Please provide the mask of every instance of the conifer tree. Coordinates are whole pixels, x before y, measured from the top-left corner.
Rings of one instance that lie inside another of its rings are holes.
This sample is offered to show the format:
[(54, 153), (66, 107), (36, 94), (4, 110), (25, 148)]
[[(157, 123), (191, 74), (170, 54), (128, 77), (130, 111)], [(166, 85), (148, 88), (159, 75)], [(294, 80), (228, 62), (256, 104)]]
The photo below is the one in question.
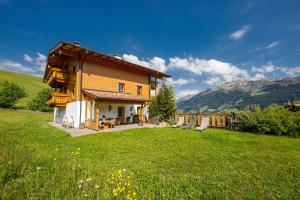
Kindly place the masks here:
[(160, 119), (166, 120), (170, 119), (171, 116), (175, 114), (176, 110), (176, 102), (174, 94), (172, 87), (165, 84), (165, 82), (163, 82), (161, 87), (158, 93), (156, 101), (157, 101), (157, 104), (159, 115), (162, 118)]

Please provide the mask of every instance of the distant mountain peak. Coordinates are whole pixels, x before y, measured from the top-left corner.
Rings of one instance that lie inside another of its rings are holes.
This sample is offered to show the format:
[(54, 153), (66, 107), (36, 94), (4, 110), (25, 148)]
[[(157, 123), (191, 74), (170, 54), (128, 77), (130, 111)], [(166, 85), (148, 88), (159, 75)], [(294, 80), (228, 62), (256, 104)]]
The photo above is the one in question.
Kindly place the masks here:
[(253, 104), (259, 104), (263, 107), (267, 106), (273, 103), (282, 104), (290, 100), (300, 99), (300, 76), (298, 77), (281, 78), (277, 78), (258, 80), (250, 80), (244, 79), (236, 80), (232, 82), (225, 83), (216, 87), (205, 90), (191, 97), (190, 96), (181, 98), (177, 103), (179, 109), (186, 111), (205, 110), (209, 109), (222, 111), (226, 109), (239, 108), (245, 107), (246, 105)]

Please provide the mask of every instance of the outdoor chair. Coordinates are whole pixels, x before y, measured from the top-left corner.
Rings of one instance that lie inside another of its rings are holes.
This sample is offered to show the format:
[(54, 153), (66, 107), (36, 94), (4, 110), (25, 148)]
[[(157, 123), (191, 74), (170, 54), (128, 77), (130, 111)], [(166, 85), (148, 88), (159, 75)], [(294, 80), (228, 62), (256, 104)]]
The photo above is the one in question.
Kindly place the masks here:
[(188, 123), (189, 124), (186, 124), (182, 127), (185, 129), (189, 129), (195, 126), (195, 119), (193, 118), (191, 118)]
[(74, 128), (74, 121), (72, 115), (71, 118), (69, 118), (65, 115), (63, 118), (62, 126), (66, 128)]
[(116, 120), (114, 119), (112, 119), (108, 121), (110, 128), (114, 128), (116, 124)]
[(184, 117), (179, 117), (177, 122), (178, 123), (171, 126), (172, 128), (176, 128), (182, 126), (184, 122)]
[(204, 129), (208, 128), (209, 124), (209, 118), (203, 118), (200, 126), (195, 128), (195, 130), (200, 131), (204, 130)]

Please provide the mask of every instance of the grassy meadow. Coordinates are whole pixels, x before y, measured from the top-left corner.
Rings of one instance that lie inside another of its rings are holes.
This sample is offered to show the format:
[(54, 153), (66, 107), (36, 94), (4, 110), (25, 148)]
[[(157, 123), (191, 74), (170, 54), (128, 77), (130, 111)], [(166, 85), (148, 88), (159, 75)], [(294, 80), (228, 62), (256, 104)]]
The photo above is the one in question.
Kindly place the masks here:
[(165, 199), (300, 199), (300, 138), (281, 137), (241, 133), (218, 129), (209, 129), (201, 133), (189, 130), (165, 128), (149, 129), (134, 129), (121, 132), (106, 133), (72, 138), (66, 133), (50, 126), (47, 122), (51, 120), (52, 115), (0, 110), (0, 199)]
[(15, 106), (17, 108), (26, 108), (29, 101), (36, 96), (41, 89), (48, 87), (45, 83), (42, 82), (42, 78), (24, 74), (20, 73), (13, 72), (0, 69), (0, 84), (4, 81), (9, 81), (24, 87), (27, 94), (27, 96), (26, 97), (21, 99)]

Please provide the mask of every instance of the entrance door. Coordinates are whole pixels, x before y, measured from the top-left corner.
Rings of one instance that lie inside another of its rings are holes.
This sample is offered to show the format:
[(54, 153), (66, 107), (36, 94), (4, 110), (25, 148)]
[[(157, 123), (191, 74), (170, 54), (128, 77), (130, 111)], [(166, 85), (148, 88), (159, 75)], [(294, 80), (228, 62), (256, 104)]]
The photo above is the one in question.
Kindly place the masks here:
[(120, 123), (123, 124), (125, 123), (125, 107), (124, 106), (120, 106), (119, 108), (118, 106), (118, 116), (120, 119)]

